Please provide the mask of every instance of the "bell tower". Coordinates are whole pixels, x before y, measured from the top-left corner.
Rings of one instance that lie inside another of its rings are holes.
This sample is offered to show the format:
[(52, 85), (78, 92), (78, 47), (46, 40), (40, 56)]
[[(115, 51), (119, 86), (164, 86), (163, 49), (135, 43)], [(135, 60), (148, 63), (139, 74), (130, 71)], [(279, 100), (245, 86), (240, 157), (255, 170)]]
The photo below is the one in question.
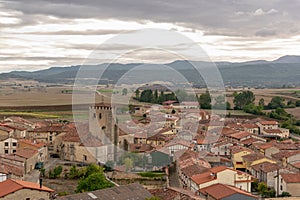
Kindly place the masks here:
[(110, 104), (100, 103), (89, 107), (89, 132), (94, 135), (100, 138), (103, 144), (107, 146), (108, 148), (108, 160), (112, 160), (116, 161), (117, 157), (118, 137), (118, 127), (116, 123), (113, 119), (112, 112), (112, 107)]

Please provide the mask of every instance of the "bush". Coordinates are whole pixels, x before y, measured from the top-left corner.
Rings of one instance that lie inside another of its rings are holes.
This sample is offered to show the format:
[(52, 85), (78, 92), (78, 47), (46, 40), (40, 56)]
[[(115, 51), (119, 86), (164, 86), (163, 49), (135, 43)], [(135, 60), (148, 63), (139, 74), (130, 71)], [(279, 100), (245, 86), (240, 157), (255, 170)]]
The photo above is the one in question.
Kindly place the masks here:
[(115, 186), (112, 183), (106, 180), (104, 174), (100, 172), (97, 172), (90, 175), (86, 178), (85, 179), (81, 179), (78, 184), (76, 191), (77, 193), (89, 191), (93, 191), (95, 190), (107, 188)]
[(280, 197), (290, 197), (292, 195), (290, 193), (286, 192), (281, 192), (283, 193), (277, 196)]
[(48, 175), (49, 173), (49, 178), (51, 179), (55, 179), (59, 177), (60, 177), (60, 176), (62, 172), (62, 168), (63, 170), (62, 166), (58, 165), (60, 166), (55, 167), (53, 170), (49, 170)]

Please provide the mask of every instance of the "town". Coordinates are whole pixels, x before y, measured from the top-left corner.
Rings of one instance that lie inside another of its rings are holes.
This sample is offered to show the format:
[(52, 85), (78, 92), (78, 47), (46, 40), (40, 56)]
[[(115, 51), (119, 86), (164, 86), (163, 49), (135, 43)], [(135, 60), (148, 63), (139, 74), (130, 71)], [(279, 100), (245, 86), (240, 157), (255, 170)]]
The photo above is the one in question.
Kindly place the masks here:
[[(3, 119), (0, 124), (0, 199), (21, 199), (27, 196), (26, 200), (33, 199), (96, 199), (108, 195), (117, 199), (153, 199), (254, 199), (278, 197), (295, 197), (300, 196), (300, 143), (296, 134), (291, 134), (289, 129), (281, 127), (279, 121), (264, 116), (251, 118), (216, 114), (208, 110), (200, 109), (199, 102), (167, 100), (162, 102), (160, 106), (145, 104), (130, 105), (129, 111), (119, 112), (124, 105), (114, 105), (102, 102), (88, 106), (89, 117), (87, 123), (79, 123), (53, 120), (27, 119), (16, 116), (10, 116)], [(108, 186), (98, 188), (84, 187), (80, 189), (79, 185), (71, 192), (61, 191), (61, 186), (54, 185), (55, 180), (67, 185), (69, 180), (80, 176), (80, 169), (96, 168), (105, 169), (103, 182)], [(114, 119), (114, 112), (118, 113), (119, 120)], [(123, 115), (131, 116), (131, 120), (125, 117), (121, 120)]]

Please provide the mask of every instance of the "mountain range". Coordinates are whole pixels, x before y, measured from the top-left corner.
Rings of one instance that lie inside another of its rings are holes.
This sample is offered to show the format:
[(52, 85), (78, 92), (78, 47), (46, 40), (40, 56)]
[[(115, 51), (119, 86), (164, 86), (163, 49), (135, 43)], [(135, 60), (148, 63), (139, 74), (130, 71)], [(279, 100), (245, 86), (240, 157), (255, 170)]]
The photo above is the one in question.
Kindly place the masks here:
[[(294, 56), (288, 55), (279, 58), (273, 61), (259, 60), (235, 63), (231, 62), (215, 62), (215, 63), (219, 70), (225, 85), (233, 86), (270, 87), (295, 86), (300, 86), (300, 56)], [(76, 77), (78, 71), (81, 67), (85, 69), (86, 73), (84, 78), (89, 78), (93, 79), (98, 78), (95, 73), (99, 68), (108, 65), (106, 64), (100, 64), (98, 65), (90, 65), (62, 67), (52, 67), (48, 69), (31, 72), (25, 71), (15, 71), (0, 74), (0, 79), (5, 80), (11, 78), (16, 78), (26, 80), (34, 80), (47, 83), (56, 84), (72, 84)], [(180, 73), (195, 86), (204, 87), (205, 83), (202, 78), (199, 78), (199, 73), (197, 73), (189, 61), (183, 60), (179, 60), (166, 64), (166, 65), (176, 70)], [(104, 73), (100, 81), (102, 83), (115, 83), (127, 72), (140, 64), (139, 63), (125, 64), (115, 63), (110, 65)], [(200, 61), (193, 61), (199, 64), (205, 66), (205, 65), (209, 66), (209, 63)], [(149, 67), (153, 66), (157, 64), (152, 64)], [(148, 73), (152, 73), (150, 69)]]

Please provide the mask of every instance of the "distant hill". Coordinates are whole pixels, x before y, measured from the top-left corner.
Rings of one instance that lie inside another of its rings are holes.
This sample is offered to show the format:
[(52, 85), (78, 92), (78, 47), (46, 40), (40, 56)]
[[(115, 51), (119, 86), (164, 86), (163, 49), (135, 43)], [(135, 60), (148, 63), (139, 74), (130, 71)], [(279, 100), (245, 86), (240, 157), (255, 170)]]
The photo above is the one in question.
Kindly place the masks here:
[[(265, 87), (281, 87), (282, 85), (291, 86), (300, 86), (300, 56), (284, 56), (273, 61), (259, 60), (239, 63), (225, 62), (215, 62), (223, 78), (225, 85), (238, 86)], [(73, 83), (80, 67), (86, 70), (82, 78), (93, 79), (99, 79), (96, 72), (101, 68), (105, 68), (106, 64), (98, 64), (100, 65), (86, 66), (54, 67), (45, 70), (41, 70), (33, 72), (19, 71), (15, 71), (0, 74), (0, 79), (16, 78), (28, 80), (36, 80), (41, 82), (62, 84), (69, 83), (67, 84)], [(203, 79), (199, 78), (199, 75), (188, 61), (183, 60), (179, 60), (166, 64), (180, 73), (196, 86), (205, 86)], [(111, 64), (102, 76), (102, 83), (115, 83), (128, 71), (139, 65), (138, 63), (126, 64)], [(150, 70), (144, 73), (149, 76), (156, 76), (155, 72)], [(208, 62), (193, 61), (203, 66), (209, 66)], [(156, 64), (152, 64), (148, 67), (154, 66)]]

